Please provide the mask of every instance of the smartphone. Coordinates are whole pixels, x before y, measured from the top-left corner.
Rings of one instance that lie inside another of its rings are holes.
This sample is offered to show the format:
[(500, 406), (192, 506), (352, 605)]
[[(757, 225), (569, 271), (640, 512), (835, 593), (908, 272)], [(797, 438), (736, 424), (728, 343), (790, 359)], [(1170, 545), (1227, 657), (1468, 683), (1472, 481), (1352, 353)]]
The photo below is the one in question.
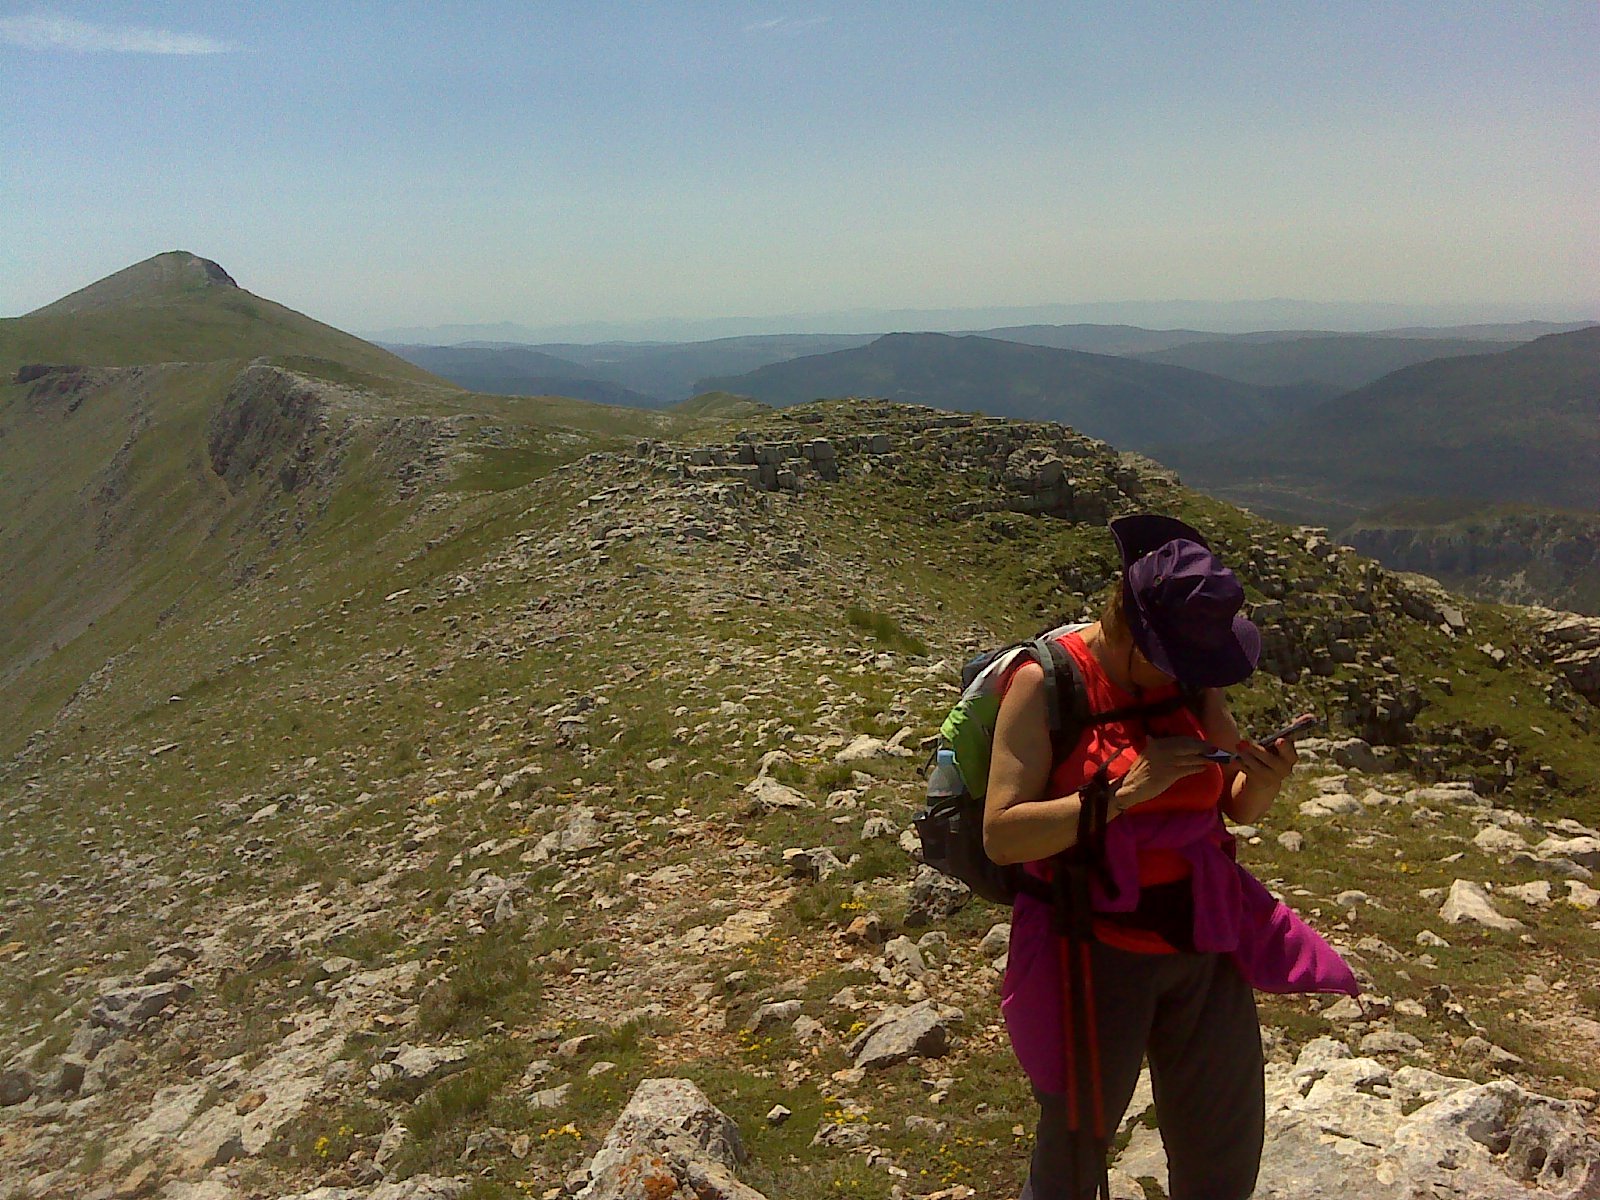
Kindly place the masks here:
[[(1288, 725), (1256, 744), (1268, 749), (1279, 740), (1296, 738), (1321, 724), (1320, 718), (1313, 714), (1307, 713), (1297, 718)], [(1237, 761), (1240, 757), (1235, 753), (1221, 748), (1207, 747), (1202, 753), (1202, 757), (1212, 762), (1223, 764)]]
[(1307, 713), (1297, 718), (1289, 724), (1266, 738), (1259, 740), (1257, 744), (1268, 749), (1277, 741), (1283, 739), (1293, 740), (1321, 724), (1321, 720), (1315, 714)]

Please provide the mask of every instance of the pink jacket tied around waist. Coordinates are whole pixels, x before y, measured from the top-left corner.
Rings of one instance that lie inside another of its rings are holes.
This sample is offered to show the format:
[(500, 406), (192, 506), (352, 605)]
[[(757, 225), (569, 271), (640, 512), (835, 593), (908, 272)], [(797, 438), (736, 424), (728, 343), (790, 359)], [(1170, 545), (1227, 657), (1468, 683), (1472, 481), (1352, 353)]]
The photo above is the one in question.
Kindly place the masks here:
[[(1223, 829), (1216, 809), (1123, 815), (1106, 827), (1105, 864), (1115, 893), (1110, 895), (1097, 879), (1090, 884), (1094, 909), (1108, 913), (1133, 911), (1139, 899), (1138, 856), (1140, 848), (1177, 850), (1190, 864), (1194, 904), (1194, 945), (1198, 952), (1227, 953), (1252, 987), (1266, 992), (1332, 992), (1356, 996), (1361, 990), (1351, 970), (1338, 954), (1286, 904), (1279, 900), (1233, 858), (1233, 837)], [(1057, 1095), (1067, 1090), (1063, 1062), (1060, 965), (1048, 905), (1024, 895), (1015, 901), (1010, 946), (1001, 1004), (1016, 1055), (1036, 1089)]]

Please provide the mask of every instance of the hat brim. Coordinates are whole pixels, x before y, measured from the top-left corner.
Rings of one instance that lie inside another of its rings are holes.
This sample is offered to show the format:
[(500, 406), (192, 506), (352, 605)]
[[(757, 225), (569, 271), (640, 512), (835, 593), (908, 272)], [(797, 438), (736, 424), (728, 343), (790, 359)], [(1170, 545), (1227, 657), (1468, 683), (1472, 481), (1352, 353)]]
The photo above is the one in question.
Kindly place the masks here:
[(1184, 539), (1194, 542), (1205, 549), (1210, 550), (1209, 542), (1194, 528), (1175, 518), (1157, 514), (1140, 514), (1112, 520), (1108, 525), (1121, 557), (1124, 570), (1146, 554), (1174, 540)]
[(1162, 638), (1146, 619), (1130, 589), (1124, 584), (1125, 613), (1136, 645), (1153, 666), (1187, 686), (1221, 688), (1242, 682), (1255, 671), (1261, 652), (1260, 630), (1248, 619), (1238, 615), (1232, 619), (1231, 638), (1203, 646)]

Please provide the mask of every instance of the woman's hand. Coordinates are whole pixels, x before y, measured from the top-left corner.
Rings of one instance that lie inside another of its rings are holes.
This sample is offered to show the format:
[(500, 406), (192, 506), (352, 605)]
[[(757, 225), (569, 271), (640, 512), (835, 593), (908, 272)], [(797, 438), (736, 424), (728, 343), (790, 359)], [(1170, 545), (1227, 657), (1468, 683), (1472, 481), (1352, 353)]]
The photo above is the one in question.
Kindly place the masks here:
[(1237, 822), (1252, 823), (1264, 814), (1278, 794), (1298, 760), (1297, 750), (1292, 739), (1280, 739), (1270, 748), (1263, 748), (1250, 741), (1240, 741), (1236, 748), (1240, 770), (1234, 781), (1231, 803), (1228, 807), (1229, 815)]
[(1148, 740), (1144, 750), (1120, 782), (1113, 797), (1112, 807), (1119, 812), (1160, 795), (1179, 780), (1202, 770), (1210, 764), (1202, 754), (1208, 747), (1204, 741), (1188, 737), (1153, 737)]

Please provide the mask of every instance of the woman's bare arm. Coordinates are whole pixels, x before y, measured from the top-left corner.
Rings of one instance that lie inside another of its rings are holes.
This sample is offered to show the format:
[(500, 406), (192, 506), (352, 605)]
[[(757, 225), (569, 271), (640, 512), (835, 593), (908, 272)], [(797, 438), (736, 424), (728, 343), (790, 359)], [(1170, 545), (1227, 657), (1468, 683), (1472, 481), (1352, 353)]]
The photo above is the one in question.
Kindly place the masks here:
[(1207, 688), (1202, 691), (1200, 718), (1206, 739), (1214, 747), (1233, 751), (1241, 739), (1240, 731), (1228, 705), (1223, 689)]
[(1002, 865), (1047, 859), (1075, 844), (1080, 804), (1078, 794), (1044, 800), (1054, 754), (1049, 733), (1042, 667), (1030, 662), (1017, 669), (999, 709), (991, 757), (983, 825), (984, 850), (993, 861)]

